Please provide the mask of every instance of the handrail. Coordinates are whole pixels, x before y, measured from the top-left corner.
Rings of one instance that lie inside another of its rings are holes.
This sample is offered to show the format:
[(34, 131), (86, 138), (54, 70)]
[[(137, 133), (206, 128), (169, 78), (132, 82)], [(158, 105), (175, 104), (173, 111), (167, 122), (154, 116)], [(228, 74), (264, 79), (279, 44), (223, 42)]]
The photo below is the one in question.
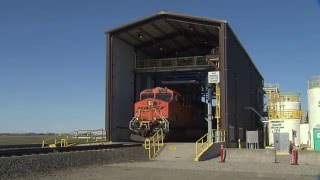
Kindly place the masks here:
[(73, 131), (69, 133), (64, 133), (57, 136), (53, 137), (43, 140), (42, 144), (42, 148), (47, 147), (58, 147), (56, 146), (65, 147), (74, 146), (79, 144), (90, 143), (106, 142), (106, 131), (102, 129), (97, 129), (95, 130), (79, 130)]
[(275, 111), (269, 111), (268, 114), (268, 118), (269, 120), (276, 119), (302, 119), (303, 111), (301, 110), (277, 110)]
[(154, 110), (159, 117), (164, 121), (165, 125), (164, 129), (167, 130), (169, 129), (169, 122), (162, 114), (157, 112), (157, 111), (154, 107)]
[(278, 92), (280, 91), (280, 84), (278, 83), (274, 84), (270, 83), (265, 83), (263, 88), (267, 90), (272, 90)]
[(298, 102), (302, 101), (300, 99), (300, 95), (299, 93), (289, 92), (283, 92), (285, 93), (280, 93), (279, 100), (277, 101), (286, 102)]
[(146, 139), (144, 143), (144, 146), (147, 151), (148, 149), (148, 156), (150, 160), (154, 159), (160, 152), (162, 149), (164, 145), (164, 134), (162, 129), (160, 129), (151, 137)]
[(135, 120), (136, 120), (136, 116), (135, 116), (130, 120), (129, 124), (129, 128), (132, 132), (133, 129), (132, 126)]
[(312, 77), (308, 79), (308, 89), (320, 88), (320, 76), (314, 76), (316, 77)]
[(196, 142), (196, 156), (195, 160), (199, 160), (198, 159), (213, 143), (224, 142), (225, 142), (225, 130), (221, 130), (213, 129), (213, 130), (203, 136), (197, 141)]
[(153, 70), (157, 69), (162, 70), (160, 69), (175, 68), (195, 68), (200, 67), (202, 68), (211, 66), (210, 62), (207, 61), (205, 56), (192, 56), (190, 57), (184, 57), (172, 58), (152, 59), (143, 59), (137, 60), (135, 65), (135, 69), (140, 70), (154, 69)]

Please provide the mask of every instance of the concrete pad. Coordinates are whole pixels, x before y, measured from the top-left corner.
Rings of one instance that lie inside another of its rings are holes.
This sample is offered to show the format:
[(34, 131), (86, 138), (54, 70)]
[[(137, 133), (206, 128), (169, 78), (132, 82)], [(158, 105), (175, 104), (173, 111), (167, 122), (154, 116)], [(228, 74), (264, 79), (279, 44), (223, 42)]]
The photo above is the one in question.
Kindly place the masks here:
[(298, 151), (298, 164), (310, 164), (319, 165), (320, 163), (320, 152), (312, 151), (311, 151), (302, 150)]
[(224, 148), (225, 147), (225, 143), (213, 143), (215, 144), (213, 144), (208, 148), (206, 152), (205, 152), (199, 157), (198, 161), (204, 161), (220, 156), (220, 152), (221, 144), (223, 144)]
[(271, 163), (276, 162), (276, 152), (275, 150), (265, 149), (240, 149), (230, 148), (226, 148), (225, 151), (225, 161), (228, 162), (273, 162)]
[(107, 180), (139, 180), (143, 179), (148, 180), (181, 180), (179, 179), (188, 180), (232, 180), (234, 179), (239, 180), (254, 180), (258, 179), (267, 180), (314, 180), (316, 179), (314, 175), (303, 175), (289, 174), (268, 173), (258, 172), (245, 172), (218, 170), (202, 170), (179, 168), (170, 168), (169, 169), (167, 165), (166, 168), (148, 167), (136, 167), (131, 165), (135, 163), (130, 163), (131, 166), (119, 166), (118, 167), (116, 163), (115, 166), (99, 166), (93, 167), (72, 169), (72, 171), (60, 171), (50, 174), (43, 176), (37, 177), (36, 175), (28, 176), (27, 175), (26, 179), (53, 180), (62, 180), (60, 179), (76, 180), (83, 179), (98, 180), (102, 179)]
[(195, 155), (195, 147), (196, 149), (195, 143), (165, 143), (165, 146), (161, 153), (155, 158), (155, 160), (162, 161), (194, 161)]

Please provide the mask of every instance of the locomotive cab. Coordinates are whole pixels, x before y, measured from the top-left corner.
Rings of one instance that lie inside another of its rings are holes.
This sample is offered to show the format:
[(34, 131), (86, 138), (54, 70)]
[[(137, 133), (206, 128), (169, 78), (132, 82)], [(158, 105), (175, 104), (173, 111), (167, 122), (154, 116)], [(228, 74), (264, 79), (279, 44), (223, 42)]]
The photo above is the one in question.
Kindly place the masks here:
[(165, 88), (155, 88), (155, 90), (151, 89), (149, 89), (145, 90), (140, 93), (140, 101), (146, 99), (151, 98), (161, 100), (166, 102), (170, 102), (172, 99), (174, 94), (177, 94), (173, 92), (168, 92), (172, 90), (169, 90)]
[(155, 99), (156, 99), (168, 102), (171, 101), (172, 97), (172, 95), (168, 93), (158, 93), (156, 94), (155, 95)]
[(149, 90), (146, 90), (140, 93), (140, 101), (146, 99), (150, 98), (154, 98), (154, 92), (153, 94), (152, 90), (148, 89)]

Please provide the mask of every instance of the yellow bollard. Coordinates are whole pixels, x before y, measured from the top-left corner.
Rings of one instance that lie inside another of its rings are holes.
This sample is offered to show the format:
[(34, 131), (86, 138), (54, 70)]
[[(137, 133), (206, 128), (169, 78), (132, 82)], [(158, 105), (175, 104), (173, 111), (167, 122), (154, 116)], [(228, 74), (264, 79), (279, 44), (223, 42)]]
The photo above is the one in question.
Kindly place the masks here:
[(238, 141), (238, 148), (241, 149), (241, 142), (239, 138)]

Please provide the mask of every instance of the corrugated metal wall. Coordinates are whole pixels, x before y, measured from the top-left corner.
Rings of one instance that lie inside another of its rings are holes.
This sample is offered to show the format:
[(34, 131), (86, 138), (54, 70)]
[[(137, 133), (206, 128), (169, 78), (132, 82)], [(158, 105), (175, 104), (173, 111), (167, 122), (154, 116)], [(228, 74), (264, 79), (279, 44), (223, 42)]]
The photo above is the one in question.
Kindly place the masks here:
[(245, 141), (245, 130), (254, 130), (259, 128), (260, 122), (259, 117), (249, 110), (245, 110), (244, 107), (252, 107), (258, 110), (260, 110), (261, 103), (258, 99), (258, 89), (261, 89), (262, 87), (263, 80), (259, 73), (241, 45), (237, 40), (235, 36), (229, 26), (227, 26), (227, 38), (226, 42), (227, 50), (227, 91), (226, 93), (228, 102), (227, 103), (227, 107), (229, 130), (229, 142), (231, 146), (235, 146), (237, 142), (238, 138), (243, 138), (240, 140)]
[(111, 140), (114, 141), (129, 140), (128, 123), (133, 116), (134, 96), (134, 65), (135, 53), (133, 47), (114, 37), (113, 39), (112, 56), (112, 74), (110, 78), (112, 78), (112, 82), (111, 87), (112, 92), (111, 117), (111, 128), (109, 128), (111, 131)]

